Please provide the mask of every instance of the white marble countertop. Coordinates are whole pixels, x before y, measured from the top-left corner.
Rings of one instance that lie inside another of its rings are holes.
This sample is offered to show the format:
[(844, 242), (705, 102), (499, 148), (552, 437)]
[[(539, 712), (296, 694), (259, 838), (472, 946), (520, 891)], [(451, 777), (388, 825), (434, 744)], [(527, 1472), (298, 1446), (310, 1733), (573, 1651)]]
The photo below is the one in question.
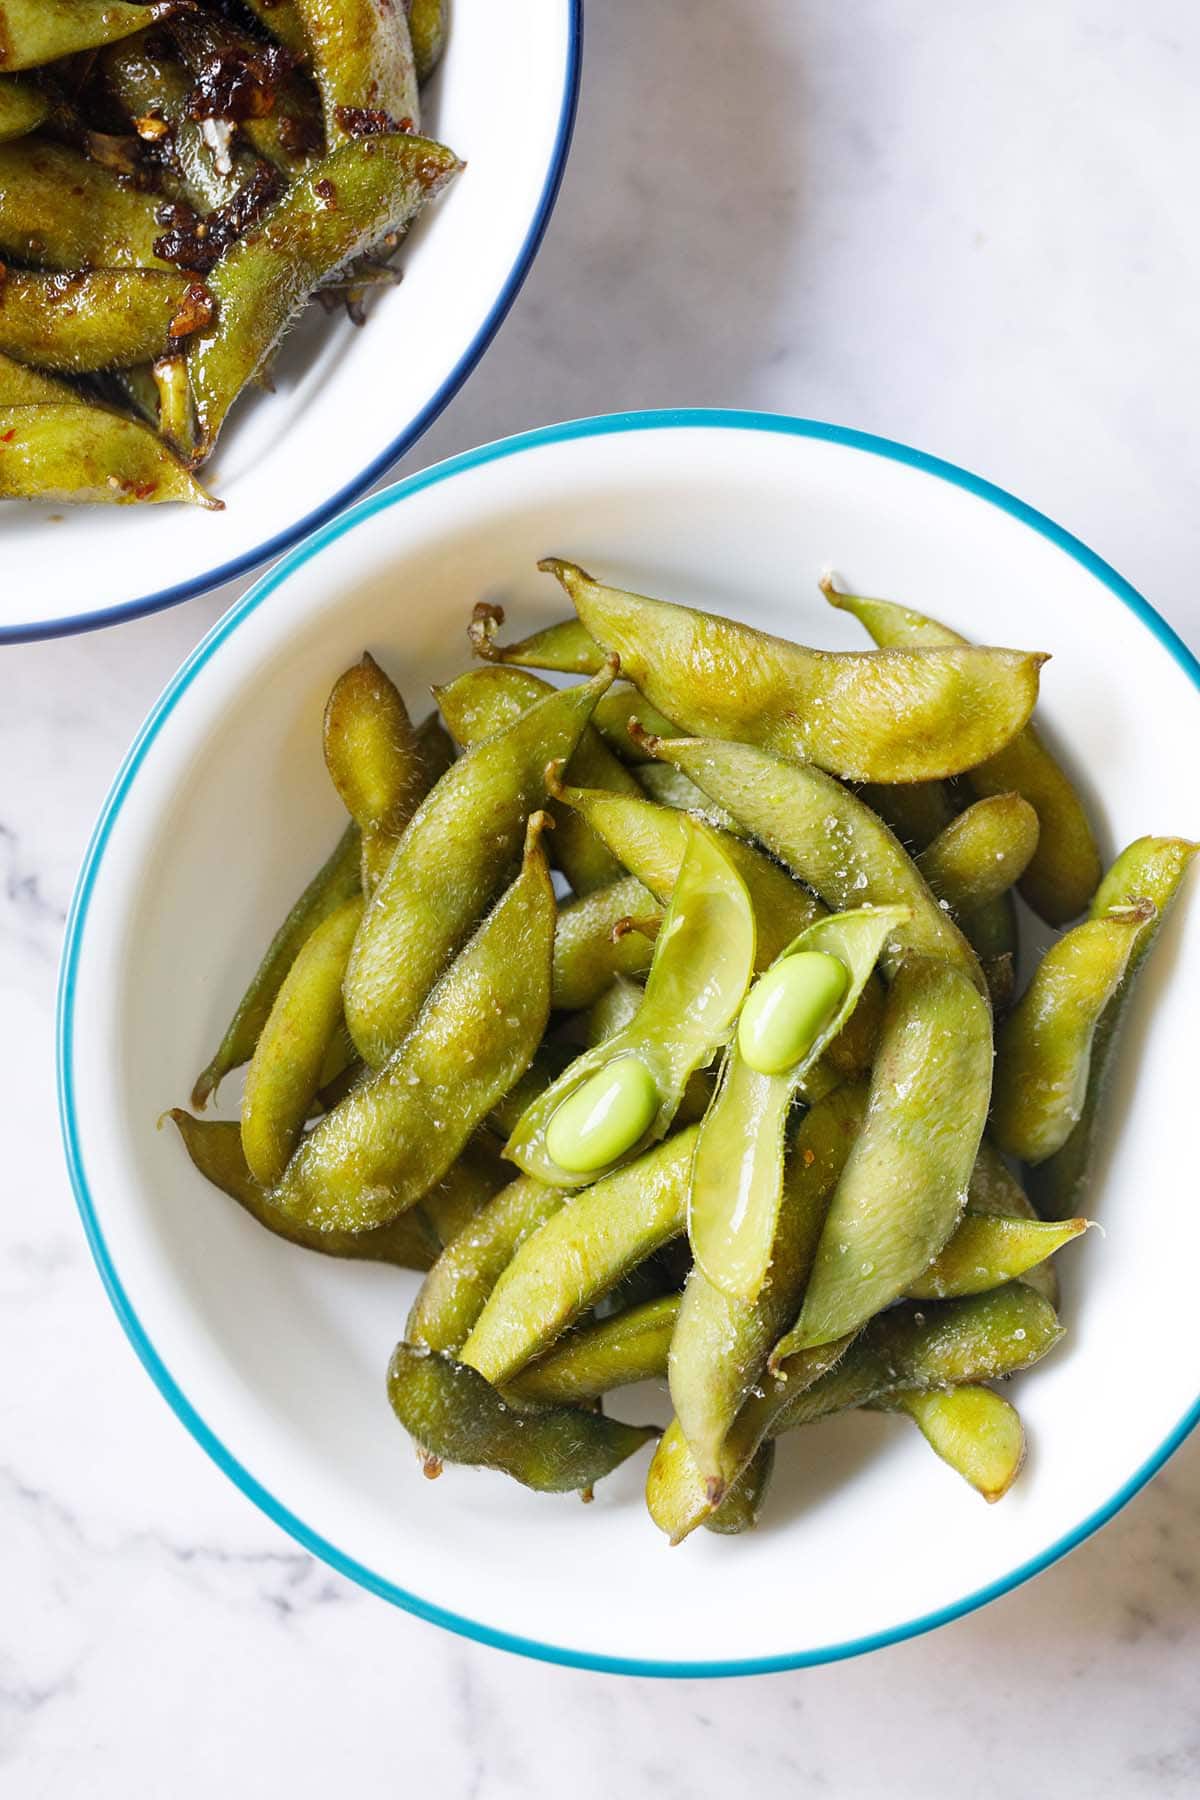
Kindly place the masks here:
[[(155, 693), (232, 596), (228, 591), (107, 633), (0, 652), (0, 971), (6, 1198), (0, 1225), (0, 1791), (25, 1800), (185, 1800), (212, 1793), (375, 1798), (423, 1791), (488, 1800), (606, 1794), (894, 1795), (894, 1800), (1058, 1795), (1169, 1800), (1200, 1785), (1198, 1436), (1102, 1534), (1023, 1590), (936, 1634), (846, 1665), (737, 1683), (652, 1683), (546, 1668), (452, 1638), (365, 1595), (302, 1553), (219, 1475), (150, 1387), (111, 1314), (83, 1243), (61, 1160), (53, 1099), (53, 983), (66, 907), (88, 830), (120, 757)], [(593, 1), (575, 155), (540, 263), (483, 367), (410, 459), (412, 467), (529, 424), (622, 407), (705, 402), (794, 411), (900, 437), (991, 477), (1084, 537), (1200, 647), (1200, 365), (1195, 350), (1200, 272), (1194, 177), (1200, 162), (1200, 20), (1189, 0), (1024, 0), (951, 8), (932, 0)]]

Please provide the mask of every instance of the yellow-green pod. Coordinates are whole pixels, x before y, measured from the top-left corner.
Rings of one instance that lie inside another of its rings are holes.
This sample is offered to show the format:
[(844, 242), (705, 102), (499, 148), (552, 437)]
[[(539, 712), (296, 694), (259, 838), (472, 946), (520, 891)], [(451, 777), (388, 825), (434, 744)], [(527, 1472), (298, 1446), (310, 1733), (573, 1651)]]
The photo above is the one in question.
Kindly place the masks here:
[(402, 832), (428, 790), (417, 736), (397, 687), (368, 652), (338, 679), (327, 702), (323, 725), (324, 758), (332, 780), (362, 835), (364, 891), (371, 894), (387, 865)]
[(739, 1535), (756, 1524), (770, 1485), (775, 1465), (775, 1444), (769, 1440), (761, 1444), (751, 1460), (717, 1507), (704, 1521), (705, 1528), (718, 1535)]
[(496, 633), (505, 620), (504, 608), (493, 603), (480, 601), (475, 607), (468, 635), (474, 654), (488, 661), (560, 673), (594, 674), (603, 666), (604, 654), (581, 620), (573, 618), (557, 622), (511, 645), (503, 646), (496, 642)]
[(447, 0), (411, 0), (408, 18), (416, 76), (420, 85), (429, 80), (439, 64), (444, 50), (447, 21)]
[(348, 956), (362, 913), (362, 897), (349, 900), (314, 929), (289, 969), (259, 1038), (247, 1074), (242, 1106), (242, 1143), (250, 1171), (266, 1190), (278, 1183), (300, 1138), (321, 1080), (326, 1054), (342, 1018), (342, 983)]
[(267, 30), (302, 62), (307, 61), (309, 46), (303, 23), (296, 8), (295, 0), (246, 0), (249, 8)]
[(1041, 655), (961, 646), (852, 653), (818, 651), (777, 638), (738, 622), (598, 584), (575, 564), (548, 558), (538, 566), (560, 579), (588, 632), (603, 648), (620, 656), (623, 672), (656, 707), (690, 733), (739, 740), (811, 763), (850, 780), (902, 782), (949, 776), (971, 768), (1009, 743), (1025, 724), (1036, 700)]
[(211, 497), (147, 426), (76, 398), (69, 404), (0, 405), (0, 499), (35, 500), (60, 504), (161, 504), (177, 502), (219, 511), (223, 503)]
[(912, 1420), (934, 1452), (990, 1503), (1000, 1500), (1016, 1479), (1025, 1458), (1025, 1436), (1019, 1414), (1007, 1399), (987, 1387), (971, 1384), (945, 1390), (897, 1392), (874, 1403), (874, 1410), (902, 1413)]
[(0, 354), (0, 405), (85, 405), (89, 404), (79, 392), (66, 382)]
[(0, 254), (24, 264), (63, 271), (84, 268), (169, 268), (153, 249), (164, 230), (157, 217), (162, 198), (123, 183), (110, 171), (65, 144), (35, 135), (0, 145)]
[(10, 269), (0, 281), (0, 352), (27, 364), (62, 374), (78, 374), (128, 367), (154, 359), (164, 353), (170, 340), (182, 337), (212, 318), (212, 302), (203, 284), (183, 275), (148, 269), (104, 269), (50, 274)]
[(565, 1204), (566, 1195), (522, 1175), (500, 1190), (447, 1244), (429, 1272), (413, 1304), (406, 1326), (407, 1341), (441, 1351), (458, 1351), (467, 1338), (500, 1277), (528, 1238)]
[(1100, 1018), (1118, 990), (1137, 939), (1157, 914), (1153, 901), (1140, 899), (1073, 928), (1048, 950), (1021, 999), (998, 1031), (991, 1129), (998, 1147), (1030, 1164), (1041, 1163), (1063, 1147), (1082, 1114), (1087, 1095), (1093, 1040)]
[(505, 1389), (506, 1395), (521, 1404), (578, 1404), (600, 1397), (620, 1387), (664, 1376), (680, 1303), (680, 1295), (669, 1293), (568, 1332), (550, 1351), (522, 1371)]
[(943, 1250), (908, 1288), (909, 1298), (949, 1298), (987, 1291), (1027, 1274), (1089, 1228), (1087, 1219), (1075, 1218), (1059, 1223), (975, 1213), (968, 1209)]
[(0, 20), (0, 70), (22, 70), (40, 66), (82, 51), (92, 50), (140, 31), (171, 12), (176, 0), (154, 0), (141, 4), (129, 4), (122, 0), (6, 0)]
[(321, 96), (327, 138), (331, 147), (353, 138), (363, 116), (384, 113), (394, 129), (416, 132), (421, 122), (414, 54), (403, 0), (290, 0), (304, 33), (309, 67)]
[(654, 952), (653, 942), (640, 932), (621, 930), (622, 920), (645, 915), (655, 904), (654, 896), (634, 877), (628, 877), (607, 887), (569, 901), (559, 909), (554, 948), (553, 979), (553, 1004), (555, 1011), (574, 1012), (591, 1005), (618, 976), (632, 977), (644, 974), (650, 967)]
[[(978, 795), (1018, 792), (1035, 808), (1040, 824), (1039, 842), (1021, 881), (1021, 891), (1028, 904), (1050, 924), (1061, 925), (1083, 912), (1101, 878), (1100, 856), (1086, 810), (1071, 781), (1030, 723), (1010, 742), (971, 768), (966, 778)], [(828, 580), (821, 585), (830, 603), (855, 615), (879, 645), (886, 647), (948, 647), (968, 645), (969, 640), (929, 617), (894, 603), (839, 593)]]

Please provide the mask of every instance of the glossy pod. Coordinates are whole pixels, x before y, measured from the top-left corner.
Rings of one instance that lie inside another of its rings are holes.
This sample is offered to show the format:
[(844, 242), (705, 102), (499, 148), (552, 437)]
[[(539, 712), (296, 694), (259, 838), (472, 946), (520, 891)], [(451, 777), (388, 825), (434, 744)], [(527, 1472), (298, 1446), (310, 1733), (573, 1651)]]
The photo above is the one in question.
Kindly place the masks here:
[[(1070, 780), (1030, 723), (1006, 745), (969, 769), (967, 780), (978, 795), (1018, 792), (1035, 808), (1040, 824), (1039, 844), (1021, 881), (1021, 892), (1028, 903), (1046, 922), (1060, 926), (1083, 912), (1102, 875), (1099, 853), (1086, 811)], [(881, 646), (945, 647), (966, 645), (969, 640), (931, 618), (893, 603), (838, 593), (829, 582), (822, 585), (831, 604), (854, 614)]]
[(193, 1106), (201, 1110), (226, 1075), (251, 1058), (260, 1034), (288, 972), (305, 942), (320, 923), (360, 892), (360, 836), (356, 824), (348, 825), (333, 852), (297, 899), (276, 932), (240, 1002), (214, 1056), (196, 1080), (191, 1097)]
[(417, 80), (422, 84), (432, 76), (442, 58), (446, 33), (446, 0), (413, 0), (409, 9), (409, 25)]
[(35, 136), (0, 145), (0, 253), (17, 261), (52, 269), (166, 267), (153, 248), (163, 229), (156, 216), (161, 198), (122, 184), (113, 173), (66, 145)]
[(864, 1124), (831, 1202), (799, 1320), (787, 1341), (789, 1350), (831, 1341), (857, 1329), (908, 1289), (948, 1241), (962, 1212), (987, 1115), (992, 1073), (992, 1036), (989, 1009), (967, 979), (951, 963), (915, 957), (901, 967), (890, 990)]
[(983, 981), (974, 954), (903, 849), (881, 820), (843, 785), (820, 770), (748, 745), (695, 738), (643, 739), (654, 756), (679, 769), (736, 818), (740, 824), (836, 912), (867, 905), (908, 907), (910, 918), (893, 932), (880, 961), (885, 976), (893, 972), (905, 950), (943, 957), (963, 970), (982, 989)]
[(672, 1336), (681, 1303), (679, 1294), (667, 1294), (628, 1308), (566, 1334), (548, 1353), (526, 1368), (505, 1390), (506, 1395), (522, 1403), (577, 1404), (600, 1397), (618, 1388), (665, 1375)]
[(1025, 1435), (1018, 1412), (1003, 1396), (986, 1387), (969, 1384), (947, 1390), (897, 1392), (874, 1403), (877, 1410), (901, 1413), (911, 1419), (934, 1452), (991, 1503), (1001, 1499), (1018, 1476), (1025, 1457)]
[(0, 354), (0, 405), (25, 406), (42, 404), (59, 405), (85, 405), (89, 404), (79, 392), (68, 383)]
[(273, 1196), (284, 1211), (310, 1227), (362, 1230), (385, 1222), (418, 1200), (448, 1169), (477, 1126), (530, 1065), (549, 1016), (550, 966), (555, 913), (553, 889), (539, 840), (544, 814), (530, 819), (522, 870), (432, 991), (407, 1037), (382, 1069), (360, 1083), (303, 1140)]
[[(576, 1059), (526, 1111), (511, 1136), (505, 1153), (529, 1174), (555, 1185), (577, 1186), (667, 1133), (691, 1075), (709, 1061), (732, 1026), (746, 991), (754, 961), (755, 926), (747, 891), (714, 832), (689, 820), (690, 841), (655, 950), (641, 1006), (630, 1025)], [(554, 1153), (567, 1141), (560, 1124), (569, 1112), (576, 1137), (569, 1167)], [(618, 1064), (627, 1061), (640, 1065), (615, 1086), (607, 1110), (602, 1106)], [(588, 1129), (595, 1116), (596, 1134)]]
[(25, 136), (36, 129), (48, 119), (52, 111), (52, 103), (49, 95), (32, 81), (13, 76), (0, 76), (0, 144)]
[(559, 1190), (551, 1189), (522, 1175), (502, 1188), (447, 1244), (427, 1276), (408, 1316), (406, 1340), (437, 1350), (456, 1351), (462, 1347), (497, 1282), (524, 1242), (565, 1203), (566, 1196)]
[(289, 969), (260, 1035), (248, 1070), (242, 1104), (241, 1127), (243, 1149), (251, 1173), (268, 1190), (279, 1181), (300, 1138), (314, 1099), (328, 1075), (326, 1057), (342, 1019), (342, 985), (347, 959), (362, 913), (362, 896), (352, 897), (314, 929)]
[(305, 170), (250, 234), (236, 241), (207, 278), (217, 305), (216, 324), (192, 340), (189, 356), (202, 449), (209, 452), (236, 397), (262, 367), (302, 301), (326, 275), (372, 244), (382, 233), (406, 223), (456, 175), (461, 165), (450, 150), (414, 136), (399, 134), (348, 142)]
[(426, 778), (420, 743), (398, 689), (368, 652), (338, 679), (327, 702), (323, 724), (323, 744), (326, 766), (338, 792), (361, 834), (364, 892), (371, 893), (384, 872), (400, 836), (431, 785)]
[[(465, 749), (511, 723), (555, 690), (536, 676), (519, 669), (491, 666), (467, 672), (445, 687), (434, 690), (438, 705), (457, 742)], [(551, 847), (552, 859), (563, 871), (576, 894), (584, 894), (619, 879), (626, 871), (578, 815), (554, 800), (549, 806), (556, 825)], [(585, 784), (640, 795), (639, 783), (609, 751), (589, 723), (568, 763), (572, 779)]]
[(504, 1384), (549, 1348), (576, 1319), (652, 1253), (684, 1230), (687, 1180), (695, 1138), (695, 1127), (677, 1133), (639, 1158), (571, 1197), (524, 1243), (500, 1277), (464, 1345), (461, 1358), (497, 1384)]
[(1182, 881), (1200, 846), (1181, 838), (1143, 837), (1126, 847), (1103, 878), (1092, 902), (1091, 917), (1102, 918), (1111, 908), (1131, 905), (1140, 898), (1151, 902), (1156, 910), (1135, 938), (1126, 967), (1124, 982), (1101, 1013), (1093, 1035), (1085, 1096), (1079, 1118), (1058, 1150), (1031, 1172), (1030, 1181), (1039, 1208), (1046, 1217), (1064, 1219), (1079, 1206), (1087, 1186), (1098, 1124), (1123, 1018), (1136, 976), (1153, 947), (1161, 923), (1175, 901)]
[(184, 337), (212, 318), (212, 302), (204, 286), (188, 277), (156, 270), (115, 269), (45, 274), (10, 269), (0, 280), (0, 352), (49, 371), (67, 374), (108, 370), (146, 362), (161, 355), (172, 338)]
[(912, 1299), (957, 1297), (990, 1290), (1027, 1274), (1087, 1229), (1087, 1221), (1079, 1217), (1059, 1223), (974, 1213), (968, 1208), (948, 1242), (931, 1264), (908, 1286), (908, 1296)]
[(950, 822), (915, 860), (933, 892), (962, 920), (1001, 897), (1018, 881), (1036, 852), (1039, 836), (1038, 816), (1033, 807), (1017, 793), (998, 794), (976, 801)]
[(0, 499), (36, 500), (47, 503), (160, 504), (177, 502), (219, 510), (222, 503), (212, 498), (147, 426), (97, 406), (85, 405), (77, 399), (69, 404), (0, 405)]
[(529, 1413), (513, 1410), (481, 1376), (436, 1351), (399, 1344), (388, 1369), (388, 1398), (396, 1415), (427, 1457), (427, 1473), (436, 1474), (442, 1461), (500, 1470), (528, 1487), (544, 1492), (585, 1491), (658, 1434), (656, 1428), (630, 1426), (585, 1408), (553, 1407)]
[(236, 141), (243, 141), (252, 153), (290, 178), (322, 151), (324, 140), (320, 101), (313, 84), (303, 73), (272, 65), (260, 38), (242, 32), (214, 10), (180, 6), (171, 16), (167, 29), (175, 49), (191, 76), (204, 110), (214, 123), (214, 134), (219, 142), (228, 137), (228, 128), (236, 127)]
[(236, 1122), (197, 1119), (180, 1109), (172, 1109), (168, 1115), (176, 1126), (194, 1166), (207, 1180), (225, 1193), (271, 1233), (299, 1247), (342, 1259), (383, 1262), (407, 1269), (429, 1270), (438, 1254), (438, 1241), (427, 1214), (418, 1206), (378, 1229), (362, 1232), (313, 1231), (282, 1214), (250, 1173), (241, 1145), (240, 1130)]
[(401, 0), (291, 0), (292, 8), (303, 29), (311, 71), (321, 96), (327, 138), (331, 147), (353, 137), (355, 115), (384, 113), (395, 129), (416, 130), (420, 124), (417, 78), (407, 16)]
[(990, 1130), (999, 1148), (1034, 1165), (1062, 1148), (1081, 1116), (1087, 1094), (1093, 1038), (1103, 1012), (1118, 990), (1137, 939), (1157, 913), (1152, 900), (1138, 900), (1073, 928), (1047, 950), (1026, 991), (997, 1034), (995, 1082)]
[(157, 34), (146, 34), (111, 46), (100, 60), (106, 86), (138, 135), (154, 132), (159, 125), (165, 128), (172, 156), (181, 177), (184, 196), (201, 216), (226, 205), (257, 166), (255, 159), (234, 141), (226, 157), (218, 157), (205, 123), (191, 116), (188, 103), (194, 88), (193, 78), (177, 60), (163, 53)]
[(35, 67), (83, 51), (91, 50), (141, 31), (170, 12), (176, 0), (162, 0), (148, 4), (129, 4), (116, 0), (6, 0), (0, 19), (0, 70), (20, 70)]
[[(828, 916), (803, 932), (753, 988), (739, 1019), (737, 1038), (726, 1053), (718, 1092), (704, 1120), (693, 1169), (689, 1208), (689, 1235), (697, 1261), (709, 1281), (735, 1300), (754, 1301), (767, 1279), (784, 1181), (784, 1141), (786, 1121), (794, 1099), (808, 1086), (809, 1099), (830, 1081), (829, 1070), (819, 1066), (819, 1060), (845, 1027), (887, 941), (909, 916), (904, 908), (872, 908)], [(837, 972), (837, 986), (825, 987), (825, 1004), (815, 1019), (805, 1000), (805, 1021), (814, 1027), (797, 1041), (795, 991), (778, 989), (778, 978), (790, 966)], [(799, 1055), (776, 1070), (757, 1067), (745, 1055), (744, 1041), (751, 1040), (757, 1052), (778, 1052), (785, 1036)], [(765, 987), (769, 993), (766, 1007), (755, 1004)]]
[(710, 1280), (699, 1262), (689, 1275), (671, 1349), (669, 1379), (675, 1413), (698, 1468), (712, 1487), (712, 1498), (718, 1499), (724, 1482), (720, 1451), (741, 1405), (763, 1376), (771, 1350), (799, 1310), (823, 1225), (827, 1204), (861, 1122), (866, 1096), (860, 1083), (836, 1089), (810, 1108), (792, 1134), (785, 1168), (780, 1144), (781, 1193), (772, 1212), (773, 1236), (769, 1241), (770, 1280), (748, 1299), (729, 1294)]
[(626, 676), (664, 714), (692, 734), (746, 740), (854, 780), (902, 782), (954, 775), (977, 764), (1010, 741), (1027, 721), (1036, 699), (1041, 655), (960, 647), (851, 653), (817, 651), (770, 636), (738, 622), (599, 585), (575, 565), (551, 558), (538, 565), (560, 579), (586, 629), (602, 648), (620, 655)]
[(518, 850), (528, 816), (544, 797), (546, 763), (570, 754), (587, 722), (592, 705), (612, 677), (606, 672), (585, 686), (555, 693), (464, 756), (450, 768), (409, 822), (371, 899), (348, 968), (345, 993), (346, 1018), (359, 1052), (374, 1066), (382, 1062), (407, 1031), (430, 990), (496, 890)]

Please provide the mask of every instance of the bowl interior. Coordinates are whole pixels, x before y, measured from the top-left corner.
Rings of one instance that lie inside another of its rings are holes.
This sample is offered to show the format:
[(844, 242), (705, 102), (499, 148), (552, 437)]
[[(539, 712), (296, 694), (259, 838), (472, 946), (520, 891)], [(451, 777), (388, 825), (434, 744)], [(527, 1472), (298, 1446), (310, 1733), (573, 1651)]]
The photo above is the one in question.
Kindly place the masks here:
[(422, 129), (450, 144), (469, 166), (417, 225), (397, 256), (402, 282), (372, 295), (364, 328), (312, 305), (285, 341), (271, 372), (274, 392), (253, 392), (239, 400), (204, 476), (226, 507), (218, 514), (191, 507), (65, 507), (38, 503), (4, 508), (5, 580), (0, 586), (0, 638), (134, 613), (166, 599), (200, 592), (276, 554), (366, 488), (426, 427), (470, 369), (515, 293), (543, 223), (565, 152), (575, 76), (574, 0), (524, 0), (520, 31), (492, 0), (457, 0), (443, 64), (427, 90)]
[[(502, 598), (516, 632), (562, 614), (557, 588), (533, 566), (548, 551), (573, 556), (602, 575), (829, 647), (859, 647), (853, 622), (824, 606), (816, 577), (830, 562), (857, 590), (908, 598), (979, 639), (1049, 650), (1041, 718), (1091, 803), (1109, 853), (1144, 831), (1200, 834), (1192, 761), (1198, 700), (1187, 668), (1088, 562), (979, 491), (860, 443), (729, 421), (542, 434), (418, 477), (340, 521), (228, 615), (173, 684), (123, 774), (82, 888), (65, 981), (64, 1079), (75, 1172), (136, 1335), (177, 1386), (233, 1472), (306, 1540), (381, 1589), (482, 1634), (585, 1660), (716, 1668), (811, 1659), (916, 1628), (1004, 1586), (1072, 1541), (1144, 1471), (1195, 1405), (1197, 1382), (1188, 1332), (1200, 1223), (1181, 1182), (1190, 1147), (1191, 1006), (1200, 954), (1194, 893), (1180, 903), (1138, 988), (1106, 1117), (1104, 1165), (1087, 1210), (1105, 1226), (1062, 1256), (1067, 1344), (1013, 1388), (1030, 1435), (1030, 1463), (1005, 1504), (988, 1510), (898, 1418), (847, 1417), (785, 1440), (761, 1529), (740, 1540), (698, 1535), (670, 1553), (640, 1502), (646, 1453), (600, 1487), (595, 1505), (531, 1495), (492, 1475), (455, 1470), (428, 1484), (387, 1408), (383, 1374), (418, 1278), (316, 1258), (273, 1240), (202, 1184), (157, 1115), (185, 1098), (274, 926), (340, 829), (319, 746), (322, 705), (337, 672), (369, 646), (420, 709), (430, 684), (466, 666), (464, 624), (478, 597)], [(666, 1421), (666, 1394), (642, 1388), (615, 1410)]]

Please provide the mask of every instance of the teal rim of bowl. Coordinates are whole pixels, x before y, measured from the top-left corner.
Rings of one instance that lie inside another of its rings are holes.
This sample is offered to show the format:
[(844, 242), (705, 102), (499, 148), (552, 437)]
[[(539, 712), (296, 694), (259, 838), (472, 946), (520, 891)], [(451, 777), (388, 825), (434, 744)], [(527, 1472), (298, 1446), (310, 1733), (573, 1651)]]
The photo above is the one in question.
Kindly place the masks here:
[(1045, 1550), (1000, 1578), (933, 1612), (868, 1635), (803, 1651), (748, 1659), (684, 1661), (605, 1655), (509, 1633), (440, 1607), (368, 1568), (307, 1525), (243, 1466), (193, 1408), (156, 1351), (122, 1285), (108, 1250), (89, 1188), (77, 1129), (73, 1066), (74, 1006), (78, 962), (92, 891), (115, 820), (160, 729), (191, 682), (238, 626), (314, 555), (372, 516), (454, 476), (529, 450), (586, 438), (665, 429), (711, 429), (760, 432), (833, 443), (911, 467), (979, 497), (1029, 527), (1067, 553), (1133, 612), (1200, 691), (1200, 663), (1174, 630), (1135, 589), (1084, 544), (1044, 515), (986, 480), (911, 447), (854, 429), (783, 415), (723, 409), (672, 409), (599, 416), (542, 428), (494, 442), (439, 463), (363, 500), (292, 550), (213, 626), (180, 668), (152, 709), (122, 763), (95, 825), (76, 886), (66, 928), (58, 991), (57, 1075), (60, 1122), (71, 1183), (91, 1251), (113, 1308), (140, 1361), (176, 1415), (222, 1471), (272, 1520), (308, 1551), (354, 1582), (416, 1616), (486, 1645), (547, 1662), (600, 1672), (659, 1678), (717, 1678), (781, 1672), (835, 1662), (906, 1641), (966, 1615), (1023, 1584), (1075, 1548), (1116, 1514), (1166, 1462), (1200, 1420), (1200, 1397), (1156, 1451), (1104, 1503)]

